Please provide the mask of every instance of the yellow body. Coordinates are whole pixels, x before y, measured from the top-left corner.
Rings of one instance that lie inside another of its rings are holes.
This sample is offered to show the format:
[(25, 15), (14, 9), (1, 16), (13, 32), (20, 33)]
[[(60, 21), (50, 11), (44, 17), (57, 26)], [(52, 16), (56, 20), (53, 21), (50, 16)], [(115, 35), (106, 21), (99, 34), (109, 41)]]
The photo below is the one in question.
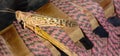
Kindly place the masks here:
[(62, 27), (73, 27), (77, 26), (77, 23), (74, 21), (73, 21), (62, 19), (55, 18), (46, 16), (33, 13), (29, 12), (16, 11), (16, 17), (19, 22), (22, 20), (24, 23), (24, 24), (28, 24), (29, 25), (42, 27), (49, 26)]

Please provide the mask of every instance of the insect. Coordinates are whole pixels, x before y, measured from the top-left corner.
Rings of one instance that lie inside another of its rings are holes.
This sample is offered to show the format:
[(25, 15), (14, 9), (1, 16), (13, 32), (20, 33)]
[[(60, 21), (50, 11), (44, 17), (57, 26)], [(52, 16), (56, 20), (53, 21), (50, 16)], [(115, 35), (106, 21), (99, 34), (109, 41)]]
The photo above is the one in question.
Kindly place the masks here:
[[(59, 41), (52, 37), (50, 35), (40, 28), (40, 27), (49, 26), (65, 27), (72, 27), (77, 26), (77, 23), (73, 21), (62, 19), (55, 18), (46, 16), (33, 13), (29, 12), (16, 11), (13, 13), (15, 13), (17, 21), (20, 22), (22, 22), (25, 28), (26, 27), (30, 29), (43, 38), (49, 41), (57, 47), (63, 51), (70, 56), (77, 56), (77, 54), (71, 51), (68, 47), (61, 43)], [(6, 12), (10, 12), (8, 11), (3, 11)]]

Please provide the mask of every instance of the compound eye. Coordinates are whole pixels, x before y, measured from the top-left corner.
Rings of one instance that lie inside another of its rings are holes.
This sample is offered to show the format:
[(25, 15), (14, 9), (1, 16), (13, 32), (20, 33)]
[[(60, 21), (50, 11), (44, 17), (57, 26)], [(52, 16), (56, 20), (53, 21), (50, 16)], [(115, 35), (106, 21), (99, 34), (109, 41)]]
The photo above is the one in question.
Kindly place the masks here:
[(16, 13), (16, 18), (18, 18), (18, 13)]

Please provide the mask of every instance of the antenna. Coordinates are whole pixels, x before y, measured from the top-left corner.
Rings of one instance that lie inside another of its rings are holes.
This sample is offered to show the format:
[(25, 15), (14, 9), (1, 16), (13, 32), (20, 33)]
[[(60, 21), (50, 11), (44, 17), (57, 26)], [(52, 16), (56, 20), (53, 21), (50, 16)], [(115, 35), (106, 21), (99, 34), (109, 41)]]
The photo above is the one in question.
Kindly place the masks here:
[(5, 9), (0, 9), (0, 12), (4, 12), (15, 13), (15, 10), (8, 8), (3, 8)]

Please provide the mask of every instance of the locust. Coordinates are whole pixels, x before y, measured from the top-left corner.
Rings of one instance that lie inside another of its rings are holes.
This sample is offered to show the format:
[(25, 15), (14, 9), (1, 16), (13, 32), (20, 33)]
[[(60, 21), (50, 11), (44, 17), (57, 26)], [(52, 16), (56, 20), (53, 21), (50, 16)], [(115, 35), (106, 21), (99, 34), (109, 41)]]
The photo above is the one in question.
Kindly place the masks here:
[(42, 31), (41, 27), (51, 26), (58, 27), (74, 27), (79, 25), (74, 21), (62, 19), (50, 17), (51, 16), (46, 16), (34, 13), (30, 12), (15, 11), (12, 11), (10, 9), (6, 9), (11, 11), (2, 10), (0, 10), (0, 11), (5, 12), (15, 13), (16, 18), (18, 22), (18, 23), (22, 23), (23, 28), (27, 28), (26, 27), (30, 29), (37, 34), (43, 38), (47, 40), (60, 49), (66, 53), (67, 55), (72, 56), (76, 56), (78, 55), (74, 52), (73, 52), (66, 46), (62, 43), (61, 43), (57, 40), (54, 38), (53, 38), (47, 33), (43, 30)]

